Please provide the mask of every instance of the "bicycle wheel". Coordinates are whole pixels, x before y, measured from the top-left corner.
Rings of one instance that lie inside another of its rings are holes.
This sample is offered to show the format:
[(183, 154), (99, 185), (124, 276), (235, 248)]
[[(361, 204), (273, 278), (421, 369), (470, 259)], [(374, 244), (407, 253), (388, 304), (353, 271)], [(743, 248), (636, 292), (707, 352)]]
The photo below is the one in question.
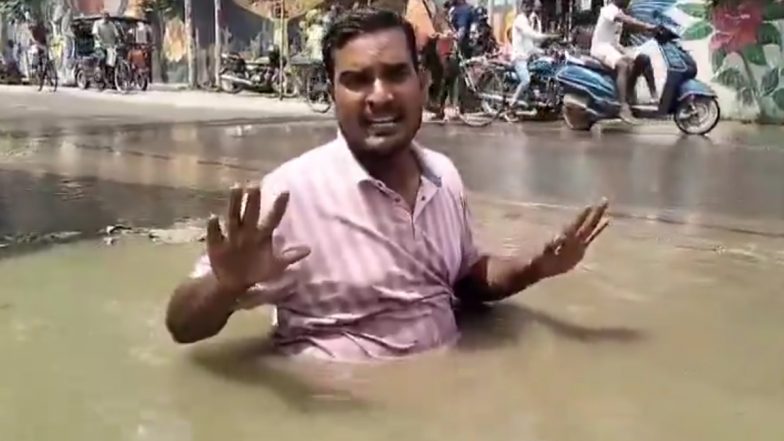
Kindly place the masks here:
[(478, 74), (475, 82), (467, 75), (462, 75), (462, 86), (458, 94), (458, 115), (462, 122), (471, 127), (483, 127), (488, 125), (498, 118), (505, 108), (503, 82), (501, 78), (494, 69), (485, 69)]
[(326, 72), (323, 68), (317, 68), (306, 75), (305, 87), (305, 96), (307, 104), (314, 112), (321, 113), (325, 113), (329, 111), (332, 105), (331, 94), (330, 96)]
[(130, 65), (124, 60), (117, 60), (114, 70), (114, 82), (115, 88), (119, 91), (123, 93), (127, 93), (132, 89), (133, 85), (131, 70)]
[(35, 78), (39, 92), (42, 91), (44, 85), (46, 80), (46, 70), (45, 65), (40, 61), (36, 67)]

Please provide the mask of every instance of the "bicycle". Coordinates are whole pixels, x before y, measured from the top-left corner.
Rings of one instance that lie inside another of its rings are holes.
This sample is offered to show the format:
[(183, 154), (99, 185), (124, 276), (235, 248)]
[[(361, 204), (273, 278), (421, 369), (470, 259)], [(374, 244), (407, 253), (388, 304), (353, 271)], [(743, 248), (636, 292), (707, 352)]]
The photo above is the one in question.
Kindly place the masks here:
[(463, 54), (456, 41), (453, 41), (453, 57), (457, 57), (457, 84), (451, 86), (457, 88), (457, 94), (456, 98), (458, 110), (458, 116), (463, 123), (471, 127), (483, 127), (489, 125), (499, 117), (504, 107), (497, 105), (498, 96), (503, 96), (503, 81), (497, 70), (493, 68), (484, 56), (467, 58)]
[(304, 86), (302, 89), (302, 93), (310, 109), (317, 113), (326, 113), (332, 108), (332, 97), (330, 93), (330, 88), (328, 75), (325, 67), (322, 62), (317, 62), (309, 66), (306, 71), (303, 82)]
[(34, 75), (35, 82), (33, 84), (37, 86), (39, 92), (43, 90), (45, 84), (48, 84), (53, 92), (57, 91), (58, 83), (58, 78), (56, 69), (52, 60), (49, 56), (48, 49), (44, 48), (40, 48), (37, 57)]

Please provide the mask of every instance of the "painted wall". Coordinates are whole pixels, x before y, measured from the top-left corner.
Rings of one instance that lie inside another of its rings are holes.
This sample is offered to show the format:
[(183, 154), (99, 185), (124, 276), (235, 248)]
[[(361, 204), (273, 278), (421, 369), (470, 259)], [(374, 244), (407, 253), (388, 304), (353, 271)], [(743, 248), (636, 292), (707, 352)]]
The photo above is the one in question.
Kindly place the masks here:
[(663, 13), (681, 28), (684, 48), (690, 52), (697, 62), (699, 70), (698, 78), (710, 84), (718, 94), (724, 118), (773, 123), (784, 123), (784, 17), (784, 2), (780, 0), (739, 0), (735, 2), (725, 1), (726, 5), (717, 7), (710, 12), (707, 0), (637, 0), (631, 6), (653, 19), (652, 11), (656, 10)]

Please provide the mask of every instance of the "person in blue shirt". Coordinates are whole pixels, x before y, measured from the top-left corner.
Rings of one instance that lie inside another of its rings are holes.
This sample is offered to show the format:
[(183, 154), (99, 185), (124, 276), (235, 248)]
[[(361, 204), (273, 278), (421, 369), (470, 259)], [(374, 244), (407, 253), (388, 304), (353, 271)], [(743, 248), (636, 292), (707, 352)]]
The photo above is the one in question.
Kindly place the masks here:
[(471, 27), (475, 20), (474, 8), (463, 0), (455, 0), (451, 15), (451, 23), (456, 33), (456, 37), (461, 53), (466, 57), (470, 56), (470, 33)]

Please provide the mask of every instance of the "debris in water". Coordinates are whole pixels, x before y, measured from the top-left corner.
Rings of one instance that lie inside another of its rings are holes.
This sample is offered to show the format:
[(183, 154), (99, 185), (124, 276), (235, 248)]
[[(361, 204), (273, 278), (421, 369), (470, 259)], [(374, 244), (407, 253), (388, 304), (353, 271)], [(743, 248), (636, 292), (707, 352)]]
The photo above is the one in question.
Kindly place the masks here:
[(116, 224), (118, 225), (110, 225), (105, 227), (104, 232), (106, 235), (110, 235), (118, 233), (125, 231), (129, 231), (133, 229), (129, 226), (121, 224)]

